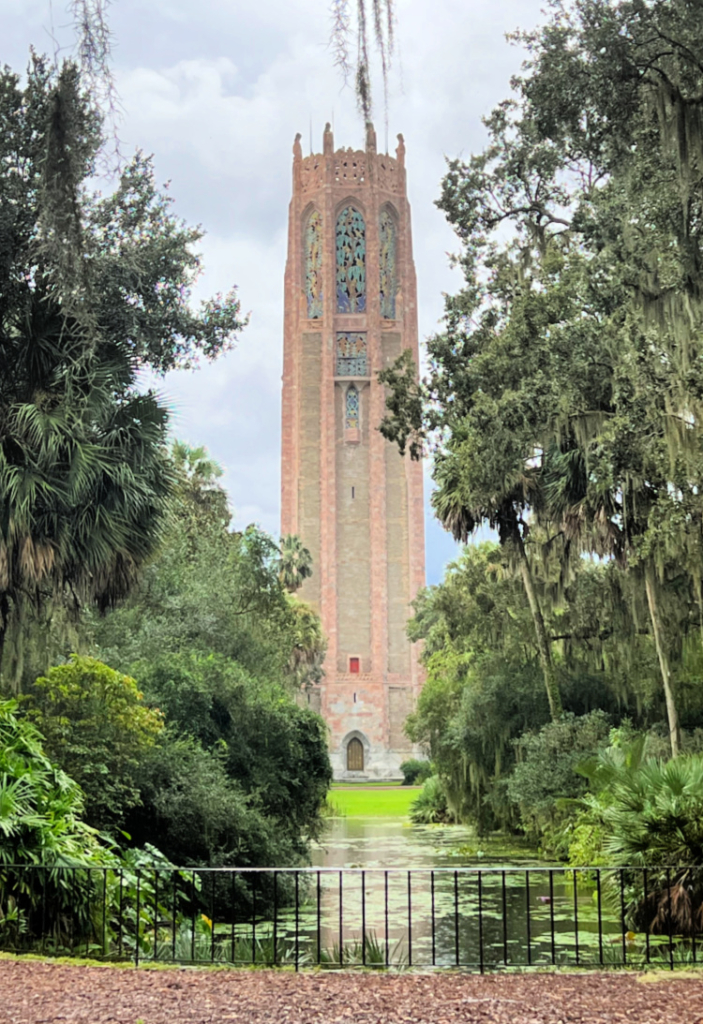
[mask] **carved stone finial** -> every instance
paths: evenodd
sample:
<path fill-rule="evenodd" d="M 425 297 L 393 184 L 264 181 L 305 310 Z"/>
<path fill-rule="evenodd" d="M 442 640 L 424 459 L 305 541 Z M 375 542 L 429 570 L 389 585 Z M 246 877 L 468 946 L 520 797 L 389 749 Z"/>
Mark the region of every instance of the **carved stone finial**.
<path fill-rule="evenodd" d="M 297 133 L 294 141 L 293 150 L 294 160 L 298 160 L 302 159 L 301 137 L 301 133 Z"/>
<path fill-rule="evenodd" d="M 376 133 L 372 121 L 366 121 L 366 148 L 367 152 L 376 153 L 377 147 Z"/>
<path fill-rule="evenodd" d="M 331 129 L 331 125 L 328 121 L 325 125 L 323 136 L 323 150 L 324 154 L 332 154 L 334 150 L 333 134 Z"/>
<path fill-rule="evenodd" d="M 398 145 L 396 151 L 396 156 L 399 164 L 404 165 L 405 151 L 405 147 L 403 134 L 399 133 L 397 136 L 398 141 Z"/>

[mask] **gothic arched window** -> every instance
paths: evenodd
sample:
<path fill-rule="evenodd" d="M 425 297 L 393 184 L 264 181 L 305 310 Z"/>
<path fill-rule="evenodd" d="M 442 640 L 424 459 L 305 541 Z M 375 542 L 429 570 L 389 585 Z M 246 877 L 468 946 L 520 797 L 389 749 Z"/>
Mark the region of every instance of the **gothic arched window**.
<path fill-rule="evenodd" d="M 305 282 L 308 318 L 312 319 L 321 318 L 323 313 L 322 268 L 322 215 L 317 211 L 313 211 L 308 220 L 305 239 L 306 278 Z"/>
<path fill-rule="evenodd" d="M 396 229 L 394 220 L 389 210 L 385 209 L 380 213 L 380 256 L 379 260 L 380 282 L 380 305 L 381 317 L 385 319 L 395 319 L 396 294 L 397 288 L 396 263 Z"/>
<path fill-rule="evenodd" d="M 341 313 L 359 313 L 366 310 L 365 225 L 362 214 L 353 207 L 349 206 L 342 210 L 337 219 L 336 232 L 336 277 L 337 311 Z"/>
<path fill-rule="evenodd" d="M 359 429 L 359 392 L 355 386 L 351 385 L 346 392 L 345 407 L 345 429 Z"/>

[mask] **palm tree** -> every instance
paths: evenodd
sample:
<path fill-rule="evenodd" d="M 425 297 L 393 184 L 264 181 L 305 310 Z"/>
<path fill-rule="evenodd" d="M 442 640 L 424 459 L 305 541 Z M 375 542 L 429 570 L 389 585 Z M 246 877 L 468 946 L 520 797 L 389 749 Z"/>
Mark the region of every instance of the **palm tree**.
<path fill-rule="evenodd" d="M 288 670 L 297 684 L 303 687 L 319 682 L 323 675 L 322 668 L 327 646 L 327 642 L 323 632 L 320 618 L 317 612 L 308 604 L 291 595 L 288 599 L 289 605 L 294 618 L 294 644 L 289 661 Z"/>
<path fill-rule="evenodd" d="M 281 583 L 288 592 L 293 593 L 301 587 L 305 579 L 312 576 L 312 557 L 309 551 L 303 544 L 299 537 L 295 535 L 289 535 L 281 538 L 280 549 L 280 561 L 279 578 Z"/>
<path fill-rule="evenodd" d="M 438 485 L 431 499 L 437 518 L 456 540 L 465 543 L 483 522 L 498 531 L 500 543 L 517 565 L 528 601 L 533 621 L 545 687 L 552 719 L 558 719 L 562 713 L 562 704 L 551 651 L 551 642 L 545 624 L 540 601 L 524 542 L 529 528 L 525 518 L 526 511 L 536 500 L 540 488 L 539 467 L 526 465 L 514 479 L 505 480 L 502 489 L 494 486 L 484 487 L 470 475 L 475 462 L 475 452 L 458 451 L 451 442 L 441 455 L 436 456 L 434 478 Z"/>
<path fill-rule="evenodd" d="M 165 445 L 168 412 L 154 392 L 140 393 L 137 373 L 142 365 L 162 372 L 188 361 L 200 350 L 213 359 L 238 329 L 236 299 L 215 300 L 196 315 L 184 299 L 200 264 L 191 247 L 201 236 L 176 220 L 155 187 L 149 163 L 139 156 L 124 170 L 115 194 L 102 198 L 89 195 L 85 188 L 102 141 L 99 121 L 82 86 L 77 68 L 68 62 L 58 71 L 35 57 L 25 89 L 9 70 L 0 72 L 0 164 L 0 595 L 0 667 L 8 679 L 6 649 L 12 648 L 9 682 L 15 690 L 20 682 L 27 620 L 54 599 L 75 607 L 92 600 L 103 610 L 124 596 L 159 541 L 176 475 Z"/>

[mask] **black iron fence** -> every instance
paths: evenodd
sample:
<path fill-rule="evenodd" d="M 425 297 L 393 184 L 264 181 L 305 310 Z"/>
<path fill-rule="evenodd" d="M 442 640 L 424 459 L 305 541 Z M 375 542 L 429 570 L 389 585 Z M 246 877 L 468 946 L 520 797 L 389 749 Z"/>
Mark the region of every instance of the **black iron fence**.
<path fill-rule="evenodd" d="M 214 963 L 339 967 L 360 966 L 385 968 L 448 967 L 487 970 L 548 966 L 673 966 L 698 962 L 703 919 L 703 868 L 592 868 L 575 870 L 561 867 L 422 869 L 152 869 L 1 866 L 0 871 L 0 950 L 143 962 Z"/>

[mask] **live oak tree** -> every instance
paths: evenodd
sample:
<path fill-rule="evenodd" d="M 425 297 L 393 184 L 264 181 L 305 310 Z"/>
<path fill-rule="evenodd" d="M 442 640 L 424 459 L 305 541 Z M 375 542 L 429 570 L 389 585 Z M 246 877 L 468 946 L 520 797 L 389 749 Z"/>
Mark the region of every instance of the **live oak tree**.
<path fill-rule="evenodd" d="M 672 563 L 682 570 L 699 605 L 701 585 L 701 350 L 701 204 L 703 200 L 703 134 L 700 113 L 703 96 L 703 10 L 687 0 L 613 3 L 608 0 L 554 2 L 545 27 L 519 38 L 529 51 L 523 75 L 513 81 L 514 92 L 486 121 L 490 145 L 467 162 L 451 161 L 439 204 L 459 234 L 466 288 L 447 302 L 446 333 L 430 342 L 430 373 L 421 390 L 414 389 L 406 360 L 385 376 L 392 390 L 385 434 L 417 449 L 423 437 L 433 436 L 437 447 L 435 504 L 441 520 L 462 537 L 482 521 L 494 526 L 518 555 L 526 534 L 538 521 L 547 531 L 550 550 L 560 547 L 567 577 L 569 562 L 587 552 L 615 560 L 641 578 L 657 649 L 673 754 L 680 748 L 672 665 L 678 638 L 668 632 L 660 592 Z M 546 690 L 552 693 L 549 644 L 541 644 Z M 535 631 L 544 640 L 539 608 L 534 608 Z M 521 561 L 524 581 L 529 595 L 529 565 Z"/>
<path fill-rule="evenodd" d="M 146 366 L 159 373 L 180 366 L 192 366 L 200 355 L 210 360 L 229 347 L 243 325 L 234 293 L 205 302 L 196 313 L 189 304 L 189 290 L 201 266 L 195 247 L 202 234 L 174 217 L 169 196 L 157 190 L 150 161 L 139 153 L 124 168 L 115 192 L 103 197 L 87 187 L 102 140 L 100 120 L 75 66 L 67 62 L 57 71 L 35 56 L 25 85 L 9 69 L 0 73 L 0 655 L 3 673 L 12 687 L 21 680 L 26 621 L 51 601 L 67 599 L 75 606 L 91 600 L 104 609 L 129 592 L 140 566 L 159 542 L 175 476 L 165 448 L 167 410 L 155 392 L 138 388 L 138 372 Z"/>

